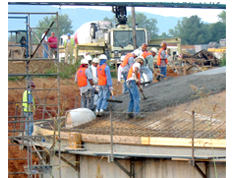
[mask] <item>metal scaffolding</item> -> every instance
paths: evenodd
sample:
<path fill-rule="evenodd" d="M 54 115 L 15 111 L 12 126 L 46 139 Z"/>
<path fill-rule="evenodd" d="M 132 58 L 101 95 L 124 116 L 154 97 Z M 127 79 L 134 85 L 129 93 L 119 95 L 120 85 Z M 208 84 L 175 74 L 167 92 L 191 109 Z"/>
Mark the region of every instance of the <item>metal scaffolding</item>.
<path fill-rule="evenodd" d="M 11 175 L 27 174 L 31 178 L 35 175 L 43 176 L 43 174 L 48 174 L 52 175 L 52 170 L 59 170 L 59 177 L 61 177 L 61 153 L 60 126 L 61 122 L 60 111 L 60 91 L 59 58 L 59 45 L 57 42 L 57 52 L 56 56 L 50 56 L 52 54 L 46 53 L 51 57 L 49 58 L 40 58 L 35 55 L 41 45 L 44 51 L 43 43 L 44 35 L 42 39 L 39 39 L 33 29 L 43 29 L 47 30 L 47 34 L 51 30 L 56 30 L 56 36 L 59 37 L 58 28 L 58 13 L 50 13 L 14 12 L 8 12 L 8 19 L 25 19 L 26 29 L 22 30 L 11 30 L 7 31 L 11 34 L 11 41 L 8 46 L 9 50 L 8 55 L 8 63 L 25 63 L 26 73 L 16 73 L 8 72 L 8 78 L 13 77 L 21 77 L 26 79 L 26 87 L 8 88 L 8 91 L 12 90 L 23 93 L 23 91 L 28 90 L 29 86 L 29 81 L 32 81 L 33 77 L 38 76 L 49 76 L 56 77 L 56 80 L 50 88 L 35 89 L 31 91 L 35 99 L 35 106 L 37 109 L 41 108 L 42 115 L 41 120 L 44 124 L 53 121 L 51 125 L 55 132 L 53 135 L 42 136 L 36 135 L 28 135 L 29 124 L 39 120 L 30 120 L 30 116 L 24 116 L 23 111 L 23 107 L 20 107 L 27 102 L 20 101 L 8 102 L 8 106 L 9 110 L 15 110 L 15 114 L 13 111 L 8 111 L 8 125 L 12 127 L 8 131 L 8 147 L 10 151 L 9 156 L 8 163 L 17 164 L 15 160 L 22 160 L 22 167 L 16 171 L 8 172 L 9 177 Z M 30 70 L 30 63 L 33 61 L 39 61 L 50 62 L 57 68 L 57 72 L 48 74 L 40 73 L 38 74 L 34 73 L 34 70 Z M 50 27 L 42 28 L 38 27 L 32 28 L 30 24 L 30 18 L 34 15 L 52 15 L 56 19 L 48 26 Z M 19 158 L 14 156 L 10 148 L 11 147 L 19 147 L 20 144 L 20 149 L 26 149 L 27 151 L 26 157 Z M 39 142 L 39 140 L 44 141 L 51 140 L 53 144 L 49 149 L 41 149 L 41 147 L 37 147 L 34 143 Z M 57 103 L 51 104 L 47 103 L 46 97 L 50 91 L 56 92 L 57 98 Z M 54 166 L 47 158 L 56 154 L 59 156 L 59 160 L 58 164 L 54 163 Z M 25 44 L 19 44 L 16 36 L 22 33 L 25 35 Z M 33 163 L 33 155 L 37 156 L 39 159 L 38 163 Z M 41 91 L 44 95 L 43 99 L 36 94 Z M 33 36 L 37 39 L 38 43 L 33 42 Z M 22 54 L 18 58 L 14 53 Z M 13 43 L 13 34 L 15 34 L 15 40 Z M 49 119 L 44 119 L 46 114 Z M 50 112 L 55 109 L 55 112 Z M 35 43 L 38 46 L 34 46 Z M 18 112 L 20 108 L 21 112 Z M 17 171 L 22 170 L 24 171 Z"/>

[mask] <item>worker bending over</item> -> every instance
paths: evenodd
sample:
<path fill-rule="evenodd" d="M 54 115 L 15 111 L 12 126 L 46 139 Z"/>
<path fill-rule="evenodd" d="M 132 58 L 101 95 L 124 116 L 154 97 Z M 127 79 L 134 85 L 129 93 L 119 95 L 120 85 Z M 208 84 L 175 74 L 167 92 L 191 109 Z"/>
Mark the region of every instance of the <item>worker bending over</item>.
<path fill-rule="evenodd" d="M 86 59 L 82 59 L 81 61 L 81 65 L 77 71 L 75 77 L 75 81 L 78 85 L 80 90 L 81 100 L 81 108 L 88 108 L 92 110 L 94 109 L 94 106 L 92 101 L 94 98 L 93 85 L 93 78 L 91 73 L 89 69 L 88 68 L 88 62 Z"/>
<path fill-rule="evenodd" d="M 98 85 L 99 89 L 98 98 L 96 109 L 95 111 L 96 115 L 101 116 L 102 116 L 104 111 L 107 109 L 108 103 L 106 100 L 110 98 L 110 94 L 111 90 L 113 90 L 112 84 L 112 80 L 109 66 L 106 64 L 107 58 L 105 54 L 101 54 L 99 57 L 99 64 L 97 67 Z"/>
<path fill-rule="evenodd" d="M 141 68 L 140 71 L 142 75 L 143 81 L 146 82 L 152 82 L 153 80 L 153 72 L 152 74 L 153 68 L 153 57 L 151 52 L 149 51 L 148 50 L 148 45 L 145 43 L 143 43 L 141 47 L 142 52 L 141 55 L 145 60 L 144 59 L 144 63 Z"/>
<path fill-rule="evenodd" d="M 167 47 L 167 43 L 164 41 L 163 41 L 160 46 L 162 47 L 159 50 L 157 61 L 157 65 L 159 66 L 160 70 L 160 74 L 164 75 L 163 76 L 162 78 L 164 81 L 164 77 L 165 78 L 167 73 L 167 69 L 166 65 L 168 64 L 168 58 L 167 60 L 168 54 L 166 52 Z"/>
<path fill-rule="evenodd" d="M 126 85 L 126 83 L 128 72 L 130 68 L 134 63 L 135 62 L 134 59 L 139 56 L 140 52 L 141 51 L 137 49 L 135 50 L 131 53 L 127 53 L 126 56 L 125 56 L 123 61 L 120 66 L 121 66 L 121 73 L 123 76 L 124 81 L 123 84 L 123 93 L 125 93 L 129 90 L 128 89 Z"/>
<path fill-rule="evenodd" d="M 139 113 L 140 109 L 140 101 L 139 90 L 141 91 L 142 92 L 141 88 L 139 89 L 140 81 L 140 69 L 144 62 L 144 58 L 142 56 L 138 56 L 140 57 L 136 58 L 136 62 L 133 64 L 129 70 L 127 78 L 127 85 L 129 89 L 130 97 L 130 99 L 128 107 L 128 113 L 127 117 L 129 118 L 133 118 L 134 117 L 136 119 L 143 118 L 146 116 Z"/>

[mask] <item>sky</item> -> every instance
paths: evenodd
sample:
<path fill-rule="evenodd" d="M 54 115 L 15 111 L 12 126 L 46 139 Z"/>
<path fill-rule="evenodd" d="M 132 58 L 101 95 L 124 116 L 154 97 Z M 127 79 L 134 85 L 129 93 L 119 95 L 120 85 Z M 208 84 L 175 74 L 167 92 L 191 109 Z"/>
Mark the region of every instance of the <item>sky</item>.
<path fill-rule="evenodd" d="M 147 7 L 135 7 L 135 11 L 140 12 L 145 12 L 153 14 L 160 15 L 168 17 L 168 16 L 177 17 L 189 17 L 193 15 L 197 15 L 202 21 L 210 23 L 215 23 L 218 21 L 218 17 L 217 16 L 224 10 L 218 9 L 202 9 L 182 8 L 167 8 Z M 108 11 L 111 11 L 111 7 L 107 6 L 63 6 L 60 8 L 77 8 L 96 9 Z M 221 1 L 220 4 L 226 4 L 226 2 L 225 1 Z M 131 7 L 127 7 L 127 11 L 131 11 Z M 204 1 L 201 3 L 210 3 L 210 1 Z M 191 2 L 195 3 L 199 3 L 200 2 L 190 1 Z M 163 1 L 166 2 L 173 2 L 171 1 Z M 151 1 L 149 2 L 153 2 L 155 1 Z M 136 1 L 139 2 L 141 1 Z M 213 2 L 216 3 L 218 2 Z"/>

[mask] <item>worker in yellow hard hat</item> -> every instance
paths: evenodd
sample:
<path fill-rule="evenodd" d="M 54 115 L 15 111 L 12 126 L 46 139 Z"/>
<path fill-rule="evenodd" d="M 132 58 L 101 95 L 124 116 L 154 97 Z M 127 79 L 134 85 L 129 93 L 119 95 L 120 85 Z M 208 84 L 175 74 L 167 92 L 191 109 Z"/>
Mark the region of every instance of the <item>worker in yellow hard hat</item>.
<path fill-rule="evenodd" d="M 167 43 L 164 41 L 163 41 L 160 46 L 162 47 L 159 49 L 157 61 L 157 65 L 159 66 L 160 70 L 160 74 L 164 75 L 163 76 L 162 78 L 163 80 L 165 76 L 166 78 L 167 70 L 167 66 L 166 66 L 168 63 L 168 58 L 167 60 L 168 55 L 166 51 L 167 47 Z"/>

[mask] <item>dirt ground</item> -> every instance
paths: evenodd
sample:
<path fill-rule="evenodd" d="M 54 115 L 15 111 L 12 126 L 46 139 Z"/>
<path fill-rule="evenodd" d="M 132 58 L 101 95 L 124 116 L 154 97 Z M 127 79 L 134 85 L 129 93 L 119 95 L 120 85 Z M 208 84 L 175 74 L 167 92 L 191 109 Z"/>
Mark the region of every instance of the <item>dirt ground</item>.
<path fill-rule="evenodd" d="M 211 77 L 196 77 L 182 76 L 177 79 L 178 75 L 171 70 L 168 70 L 168 76 L 172 78 L 162 82 L 158 82 L 155 79 L 153 83 L 143 89 L 145 94 L 148 99 L 144 101 L 141 100 L 141 110 L 144 112 L 155 112 L 154 116 L 157 116 L 162 108 L 167 112 L 165 108 L 182 105 L 181 106 L 185 109 L 191 110 L 189 103 L 196 102 L 200 105 L 200 99 L 191 99 L 191 95 L 195 94 L 189 84 L 199 87 L 205 86 L 208 92 L 212 94 L 209 99 L 211 103 L 221 103 L 217 106 L 225 110 L 226 87 L 225 80 L 225 75 L 219 75 L 215 78 Z M 69 79 L 60 79 L 60 103 L 61 115 L 64 115 L 66 111 L 80 106 L 80 100 L 79 89 L 77 85 L 74 81 L 74 76 Z M 36 87 L 34 93 L 36 104 L 41 104 L 45 102 L 48 104 L 58 104 L 58 94 L 56 90 L 50 90 L 41 91 L 38 89 L 53 89 L 57 88 L 57 83 L 56 78 L 39 78 L 35 77 L 31 80 L 35 81 Z M 24 89 L 8 89 L 8 102 L 11 102 L 8 106 L 8 116 L 13 116 L 17 113 L 18 117 L 21 113 L 20 105 L 16 111 L 17 106 L 15 102 L 21 102 Z M 129 98 L 128 94 L 122 96 L 122 84 L 117 85 L 117 80 L 113 78 L 113 83 L 114 93 L 117 99 L 123 100 L 125 104 L 121 105 L 115 105 L 114 109 L 121 112 L 125 112 L 127 108 Z M 39 73 L 40 70 L 43 74 L 48 68 L 50 63 L 38 61 L 32 61 L 29 66 L 30 72 L 33 73 Z M 15 161 L 9 161 L 8 168 L 8 172 L 23 172 L 23 165 L 27 165 L 27 160 L 17 160 Z M 21 150 L 18 145 L 14 146 L 8 147 L 8 158 L 19 158 L 26 157 L 26 150 Z M 8 73 L 26 73 L 25 62 L 15 62 L 13 63 L 9 62 L 8 69 Z M 26 86 L 26 80 L 22 79 L 17 81 L 8 81 L 8 88 L 22 88 Z M 40 119 L 49 117 L 47 113 L 43 113 L 43 106 L 37 106 L 36 115 L 35 119 Z M 57 114 L 57 106 L 50 106 L 46 108 L 53 117 Z M 13 178 L 17 177 L 24 178 L 28 176 L 24 175 L 18 175 L 16 176 L 8 176 Z M 8 124 L 8 130 L 13 130 L 14 124 Z M 38 163 L 39 159 L 33 155 L 33 162 Z M 20 129 L 20 124 L 16 124 L 16 128 Z M 13 135 L 9 131 L 8 136 Z M 7 143 L 11 143 L 10 138 Z M 9 118 L 9 120 L 13 120 L 13 118 Z"/>

